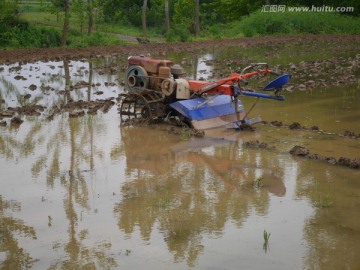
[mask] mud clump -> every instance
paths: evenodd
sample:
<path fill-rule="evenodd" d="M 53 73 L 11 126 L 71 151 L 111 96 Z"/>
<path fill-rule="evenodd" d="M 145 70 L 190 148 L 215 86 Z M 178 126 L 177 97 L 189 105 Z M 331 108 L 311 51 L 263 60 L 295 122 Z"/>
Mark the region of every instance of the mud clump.
<path fill-rule="evenodd" d="M 319 131 L 320 130 L 318 126 L 314 125 L 316 126 L 312 126 L 310 129 L 310 130 L 315 131 Z"/>
<path fill-rule="evenodd" d="M 283 123 L 280 121 L 278 121 L 276 120 L 269 123 L 273 126 L 279 127 L 283 126 Z"/>
<path fill-rule="evenodd" d="M 356 139 L 360 138 L 360 134 L 355 134 L 355 132 L 347 130 L 342 133 L 344 134 L 341 134 L 341 136 L 349 138 L 353 138 Z"/>
<path fill-rule="evenodd" d="M 290 154 L 294 156 L 298 156 L 313 160 L 321 160 L 333 165 L 338 165 L 348 167 L 354 169 L 359 169 L 360 167 L 360 158 L 351 159 L 346 157 L 341 157 L 337 160 L 336 158 L 332 157 L 328 157 L 317 154 L 310 154 L 310 150 L 306 148 L 301 146 L 295 146 L 290 150 Z"/>
<path fill-rule="evenodd" d="M 191 128 L 180 128 L 173 126 L 167 129 L 167 130 L 169 134 L 172 134 L 179 135 L 182 137 L 191 138 L 189 137 L 194 137 L 203 138 L 205 134 L 204 131 Z"/>
<path fill-rule="evenodd" d="M 310 152 L 309 149 L 306 148 L 301 146 L 295 146 L 290 150 L 290 154 L 291 154 L 295 156 L 307 156 L 309 153 Z"/>
<path fill-rule="evenodd" d="M 360 158 L 352 159 L 351 159 L 344 157 L 340 157 L 338 161 L 338 164 L 344 166 L 356 169 L 360 168 Z"/>
<path fill-rule="evenodd" d="M 289 124 L 289 129 L 302 129 L 302 128 L 301 124 L 297 122 L 293 122 L 290 126 Z"/>
<path fill-rule="evenodd" d="M 80 117 L 84 116 L 86 110 L 86 113 L 92 115 L 96 115 L 98 110 L 100 110 L 104 112 L 105 113 L 109 111 L 109 109 L 116 103 L 112 100 L 115 98 L 110 98 L 106 99 L 102 99 L 93 101 L 89 101 L 87 102 L 82 100 L 70 102 L 60 108 L 56 113 L 59 114 L 63 112 L 69 112 L 69 117 L 75 118 L 76 117 Z"/>
<path fill-rule="evenodd" d="M 0 121 L 0 126 L 2 127 L 6 127 L 7 126 L 7 122 L 4 120 L 2 121 Z"/>
<path fill-rule="evenodd" d="M 240 129 L 243 131 L 255 131 L 255 127 L 251 126 L 253 125 L 245 124 L 241 124 Z"/>
<path fill-rule="evenodd" d="M 243 143 L 243 146 L 248 148 L 252 148 L 267 149 L 275 149 L 275 147 L 271 146 L 270 147 L 267 143 L 258 141 L 258 140 L 254 141 L 248 141 Z"/>
<path fill-rule="evenodd" d="M 11 124 L 14 125 L 19 125 L 23 123 L 24 121 L 19 117 L 17 116 L 11 119 Z"/>
<path fill-rule="evenodd" d="M 18 75 L 13 78 L 16 80 L 28 80 L 26 78 L 20 75 Z"/>
<path fill-rule="evenodd" d="M 33 84 L 32 84 L 29 86 L 29 90 L 33 91 L 37 89 L 37 86 Z"/>

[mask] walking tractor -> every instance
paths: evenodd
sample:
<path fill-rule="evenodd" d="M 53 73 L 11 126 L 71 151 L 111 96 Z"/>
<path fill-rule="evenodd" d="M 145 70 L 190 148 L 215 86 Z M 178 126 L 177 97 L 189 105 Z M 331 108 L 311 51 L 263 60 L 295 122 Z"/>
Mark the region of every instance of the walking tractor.
<path fill-rule="evenodd" d="M 129 66 L 126 72 L 125 81 L 126 93 L 121 94 L 121 100 L 119 111 L 123 123 L 135 120 L 145 121 L 162 120 L 174 121 L 201 130 L 223 126 L 240 130 L 246 125 L 251 125 L 260 121 L 259 117 L 251 119 L 246 118 L 260 98 L 271 99 L 283 102 L 284 98 L 281 94 L 282 87 L 290 80 L 291 75 L 287 74 L 281 75 L 269 69 L 267 63 L 258 63 L 249 65 L 239 72 L 234 72 L 227 77 L 214 82 L 198 80 L 188 80 L 183 77 L 183 68 L 169 60 L 162 60 L 139 56 L 129 56 L 128 61 Z M 261 90 L 269 93 L 256 92 L 247 89 L 247 78 L 263 74 L 271 74 L 278 77 L 265 86 Z M 246 113 L 239 98 L 242 96 L 251 96 L 256 98 L 255 102 Z"/>

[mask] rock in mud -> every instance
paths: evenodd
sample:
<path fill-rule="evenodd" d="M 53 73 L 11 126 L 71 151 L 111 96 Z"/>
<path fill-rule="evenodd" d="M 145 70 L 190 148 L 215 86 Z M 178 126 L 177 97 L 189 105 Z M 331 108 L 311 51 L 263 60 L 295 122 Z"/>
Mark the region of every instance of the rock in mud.
<path fill-rule="evenodd" d="M 309 153 L 310 152 L 309 149 L 306 148 L 301 146 L 295 146 L 290 150 L 290 154 L 294 156 L 307 156 Z"/>

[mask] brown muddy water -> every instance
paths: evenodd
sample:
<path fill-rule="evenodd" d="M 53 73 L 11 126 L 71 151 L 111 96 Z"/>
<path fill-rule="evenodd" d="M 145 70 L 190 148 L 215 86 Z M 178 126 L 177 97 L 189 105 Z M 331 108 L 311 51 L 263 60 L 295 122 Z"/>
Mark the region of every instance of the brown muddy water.
<path fill-rule="evenodd" d="M 0 269 L 296 269 L 360 269 L 360 170 L 291 156 L 288 151 L 295 145 L 305 146 L 312 152 L 328 156 L 360 158 L 360 140 L 341 136 L 346 129 L 360 134 L 360 86 L 356 84 L 285 93 L 286 101 L 282 102 L 263 100 L 251 114 L 269 121 L 277 120 L 289 124 L 296 121 L 308 127 L 316 125 L 323 131 L 318 132 L 298 130 L 257 124 L 255 132 L 219 129 L 206 132 L 205 138 L 197 139 L 167 133 L 168 126 L 164 124 L 145 127 L 122 127 L 116 106 L 79 117 L 69 117 L 67 112 L 53 114 L 70 100 L 90 100 L 116 98 L 121 91 L 126 59 L 105 58 L 88 61 L 55 62 L 24 64 L 16 64 L 0 67 L 1 109 L 35 103 L 46 107 L 40 116 L 25 116 L 21 125 L 11 125 L 8 118 L 2 119 L 8 124 L 0 129 Z M 212 56 L 203 54 L 197 61 L 198 67 L 194 77 L 207 77 L 209 67 L 201 60 Z M 242 143 L 252 140 L 266 142 L 275 149 L 255 149 L 243 147 Z M 74 91 L 63 91 L 70 86 L 82 81 Z M 246 96 L 243 101 L 248 108 L 254 100 Z M 264 242 L 264 231 L 271 234 L 268 243 Z M 13 79 L 18 74 L 26 79 Z M 28 90 L 32 83 L 37 89 Z"/>

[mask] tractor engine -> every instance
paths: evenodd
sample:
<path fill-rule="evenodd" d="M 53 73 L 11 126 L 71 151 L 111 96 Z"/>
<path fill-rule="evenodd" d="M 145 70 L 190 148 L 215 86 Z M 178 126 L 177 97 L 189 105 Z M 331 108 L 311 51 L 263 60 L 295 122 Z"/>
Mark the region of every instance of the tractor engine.
<path fill-rule="evenodd" d="M 184 73 L 182 67 L 179 65 L 174 65 L 172 61 L 168 60 L 161 60 L 140 56 L 130 56 L 128 59 L 129 66 L 125 78 L 125 83 L 127 90 L 131 91 L 141 89 L 145 89 L 154 90 L 165 95 L 167 97 L 175 97 L 178 99 L 189 99 L 190 95 L 189 84 L 187 80 L 180 78 Z"/>

